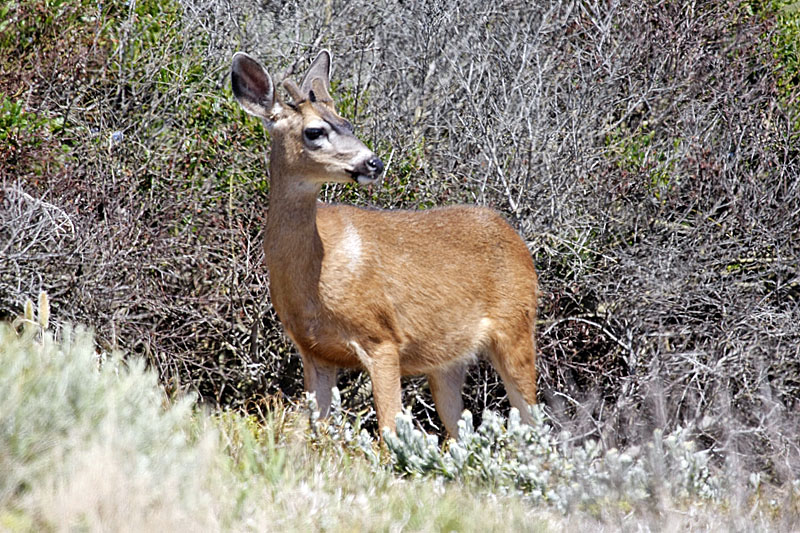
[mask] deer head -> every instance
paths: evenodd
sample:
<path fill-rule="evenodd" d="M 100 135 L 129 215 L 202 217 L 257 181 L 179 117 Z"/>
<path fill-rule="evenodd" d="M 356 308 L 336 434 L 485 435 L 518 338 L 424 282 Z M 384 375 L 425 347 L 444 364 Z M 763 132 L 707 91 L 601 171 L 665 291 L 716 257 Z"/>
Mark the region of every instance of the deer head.
<path fill-rule="evenodd" d="M 331 56 L 325 49 L 314 60 L 299 87 L 290 79 L 284 80 L 283 85 L 291 97 L 291 101 L 282 101 L 269 74 L 260 63 L 247 54 L 240 52 L 234 55 L 231 80 L 234 96 L 246 112 L 261 119 L 272 135 L 272 160 L 279 170 L 291 168 L 291 172 L 277 172 L 296 183 L 306 183 L 318 187 L 324 182 L 355 182 L 366 185 L 377 180 L 384 168 L 382 161 L 362 142 L 354 135 L 353 125 L 336 112 L 330 93 L 330 74 Z"/>

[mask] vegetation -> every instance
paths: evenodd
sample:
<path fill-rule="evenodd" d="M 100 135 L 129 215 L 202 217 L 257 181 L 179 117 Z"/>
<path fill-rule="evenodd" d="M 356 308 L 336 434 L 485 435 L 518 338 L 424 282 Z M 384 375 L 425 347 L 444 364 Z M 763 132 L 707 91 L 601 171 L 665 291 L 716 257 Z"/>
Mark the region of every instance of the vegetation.
<path fill-rule="evenodd" d="M 592 440 L 577 446 L 567 434 L 555 435 L 538 407 L 535 427 L 520 425 L 518 412 L 508 420 L 488 412 L 477 431 L 466 411 L 458 442 L 450 442 L 446 452 L 412 426 L 409 415 L 398 415 L 398 436 L 388 438 L 384 451 L 337 403 L 331 424 L 322 424 L 312 411 L 289 411 L 279 402 L 261 404 L 258 416 L 226 410 L 212 412 L 194 405 L 193 398 L 169 399 L 143 360 L 99 351 L 87 330 L 64 327 L 58 339 L 35 323 L 31 304 L 27 318 L 0 325 L 0 392 L 5 400 L 0 408 L 0 527 L 7 531 L 73 530 L 150 530 L 154 529 L 332 531 L 407 529 L 417 531 L 548 531 L 612 521 L 624 528 L 662 529 L 663 521 L 675 528 L 708 528 L 728 521 L 748 530 L 795 525 L 800 509 L 800 482 L 787 492 L 763 488 L 757 475 L 744 488 L 729 487 L 708 468 L 708 453 L 696 451 L 683 430 L 662 438 L 659 432 L 643 450 L 603 450 Z M 747 503 L 748 512 L 738 512 L 737 502 Z"/>
<path fill-rule="evenodd" d="M 454 487 L 445 491 L 434 481 L 398 479 L 387 470 L 373 468 L 362 458 L 341 453 L 334 442 L 314 448 L 306 438 L 302 417 L 286 411 L 280 404 L 263 404 L 260 417 L 244 416 L 231 411 L 211 412 L 195 407 L 191 397 L 168 400 L 154 373 L 145 369 L 144 360 L 96 351 L 92 336 L 87 330 L 64 328 L 58 340 L 28 320 L 18 331 L 6 323 L 0 325 L 0 394 L 3 398 L 0 413 L 0 529 L 11 532 L 64 530 L 119 531 L 187 530 L 196 531 L 310 531 L 387 530 L 393 528 L 427 530 L 489 531 L 508 526 L 520 531 L 543 531 L 548 524 L 513 497 L 492 498 Z"/>
<path fill-rule="evenodd" d="M 0 0 L 0 320 L 15 320 L 29 295 L 48 292 L 56 319 L 47 331 L 2 327 L 4 396 L 18 400 L 2 406 L 0 529 L 55 528 L 61 520 L 91 529 L 140 520 L 195 524 L 197 529 L 257 529 L 266 522 L 337 529 L 350 521 L 381 516 L 374 528 L 433 529 L 492 523 L 536 517 L 553 527 L 578 527 L 583 519 L 630 528 L 626 512 L 654 528 L 668 524 L 713 527 L 722 518 L 733 529 L 796 528 L 800 413 L 800 100 L 798 69 L 800 9 L 792 0 L 675 3 L 653 0 L 524 2 L 358 1 L 82 0 Z M 340 376 L 341 418 L 315 432 L 306 428 L 300 404 L 303 372 L 269 304 L 259 236 L 268 205 L 267 133 L 233 104 L 227 79 L 232 52 L 243 49 L 259 57 L 276 76 L 301 72 L 321 46 L 334 52 L 334 99 L 388 166 L 382 183 L 370 189 L 336 186 L 324 189 L 325 200 L 395 208 L 422 208 L 454 202 L 485 203 L 502 211 L 530 245 L 540 275 L 539 378 L 542 426 L 522 437 L 515 426 L 483 411 L 509 412 L 501 383 L 483 362 L 471 372 L 464 393 L 485 458 L 459 463 L 457 445 L 427 447 L 427 438 L 408 429 L 406 442 L 370 456 L 360 430 L 376 435 L 368 379 L 357 371 Z M 424 380 L 408 380 L 404 397 L 417 428 L 442 437 Z M 704 466 L 702 490 L 654 484 L 652 476 L 674 460 Z M 113 478 L 143 497 L 102 522 L 91 506 L 126 493 L 113 487 Z M 649 451 L 672 438 L 694 450 L 653 460 Z M 60 351 L 84 362 L 80 375 L 46 354 Z M 92 326 L 101 365 L 88 338 L 62 326 L 67 322 Z M 613 452 L 630 459 L 630 479 L 612 468 Z M 579 476 L 565 467 L 593 445 Z M 151 391 L 124 399 L 126 378 Z M 613 487 L 612 503 L 594 497 L 598 487 Z M 82 487 L 96 485 L 97 500 L 77 497 Z M 514 464 L 539 465 L 528 474 L 515 476 Z M 109 488 L 93 481 L 108 464 Z M 175 451 L 169 466 L 156 457 L 162 449 Z M 348 508 L 366 497 L 364 518 Z M 83 463 L 94 466 L 83 479 L 74 474 Z M 543 460 L 553 444 L 558 461 Z M 347 494 L 349 477 L 362 483 Z"/>

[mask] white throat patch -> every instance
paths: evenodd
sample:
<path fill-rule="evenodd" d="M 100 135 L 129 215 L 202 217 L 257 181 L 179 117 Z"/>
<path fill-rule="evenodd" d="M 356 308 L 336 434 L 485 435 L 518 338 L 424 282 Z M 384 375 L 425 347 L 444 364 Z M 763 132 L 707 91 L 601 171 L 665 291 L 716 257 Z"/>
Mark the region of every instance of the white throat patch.
<path fill-rule="evenodd" d="M 345 228 L 344 236 L 338 247 L 343 259 L 345 260 L 347 267 L 351 271 L 355 271 L 361 263 L 362 251 L 362 241 L 356 228 L 349 222 Z"/>

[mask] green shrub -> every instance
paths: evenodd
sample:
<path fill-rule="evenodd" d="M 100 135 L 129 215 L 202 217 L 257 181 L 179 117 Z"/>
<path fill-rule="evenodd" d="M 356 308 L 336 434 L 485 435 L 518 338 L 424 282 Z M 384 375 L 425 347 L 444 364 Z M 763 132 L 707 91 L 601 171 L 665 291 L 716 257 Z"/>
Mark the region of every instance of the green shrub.
<path fill-rule="evenodd" d="M 123 362 L 121 355 L 96 352 L 92 334 L 85 329 L 64 327 L 58 342 L 50 332 L 39 333 L 35 327 L 26 327 L 21 335 L 7 323 L 0 323 L 0 395 L 4 399 L 0 408 L 0 497 L 0 509 L 15 507 L 26 498 L 33 498 L 42 515 L 33 517 L 43 526 L 62 523 L 87 526 L 91 531 L 102 524 L 126 523 L 144 528 L 181 523 L 185 511 L 197 512 L 201 521 L 209 518 L 206 506 L 213 505 L 203 497 L 201 487 L 208 482 L 209 450 L 213 449 L 213 440 L 195 441 L 191 398 L 175 401 L 168 401 L 153 372 L 146 371 L 143 360 L 133 359 Z"/>
<path fill-rule="evenodd" d="M 44 331 L 29 304 L 25 317 L 12 324 L 0 323 L 0 483 L 0 531 L 80 530 L 85 531 L 315 531 L 387 530 L 407 527 L 414 530 L 492 531 L 504 525 L 520 531 L 542 531 L 546 522 L 531 515 L 519 499 L 479 497 L 455 486 L 445 490 L 434 481 L 398 482 L 391 473 L 363 460 L 336 439 L 328 438 L 326 446 L 309 446 L 302 418 L 279 405 L 265 406 L 260 419 L 233 411 L 208 412 L 194 405 L 192 398 L 170 399 L 142 360 L 99 351 L 89 330 L 61 326 L 59 335 Z"/>
<path fill-rule="evenodd" d="M 495 491 L 512 490 L 536 504 L 547 504 L 562 512 L 574 509 L 591 510 L 606 506 L 640 508 L 665 497 L 682 504 L 698 504 L 704 501 L 719 503 L 724 496 L 724 484 L 710 464 L 710 452 L 698 448 L 691 438 L 693 431 L 680 427 L 667 435 L 656 429 L 650 442 L 624 450 L 605 449 L 593 439 L 578 443 L 568 431 L 554 432 L 541 406 L 532 406 L 531 411 L 534 422 L 532 426 L 521 423 L 519 412 L 512 408 L 508 419 L 490 411 L 484 413 L 479 428 L 474 427 L 471 412 L 465 411 L 460 421 L 458 438 L 440 446 L 437 437 L 415 428 L 413 420 L 408 413 L 397 414 L 397 433 L 384 432 L 383 436 L 391 458 L 391 466 L 397 472 L 414 477 L 423 476 L 480 485 Z M 353 450 L 360 450 L 374 468 L 381 468 L 375 442 L 356 420 L 352 422 L 342 413 L 338 390 L 334 390 L 331 423 L 320 424 L 313 397 L 307 404 L 313 427 Z"/>
<path fill-rule="evenodd" d="M 771 54 L 775 60 L 775 74 L 781 102 L 795 117 L 795 128 L 800 132 L 800 101 L 797 97 L 800 86 L 800 3 L 796 0 L 755 0 L 742 2 L 742 9 L 746 15 L 767 18 L 772 20 L 771 30 L 768 35 Z"/>
<path fill-rule="evenodd" d="M 49 157 L 48 150 L 58 144 L 54 140 L 59 129 L 63 128 L 63 118 L 52 118 L 27 110 L 23 102 L 19 100 L 11 100 L 7 96 L 0 94 L 0 163 L 6 167 L 7 171 L 11 169 L 21 173 L 31 172 L 40 177 L 44 171 L 45 163 Z M 61 147 L 68 150 L 67 146 Z M 33 156 L 38 153 L 38 157 Z"/>
<path fill-rule="evenodd" d="M 783 105 L 787 106 L 795 117 L 794 125 L 796 132 L 800 133 L 800 85 L 800 3 L 796 0 L 782 0 L 774 2 L 778 6 L 777 27 L 772 40 L 774 48 L 774 54 L 780 65 L 780 69 L 778 73 L 778 84 Z M 800 140 L 800 134 L 794 137 Z"/>

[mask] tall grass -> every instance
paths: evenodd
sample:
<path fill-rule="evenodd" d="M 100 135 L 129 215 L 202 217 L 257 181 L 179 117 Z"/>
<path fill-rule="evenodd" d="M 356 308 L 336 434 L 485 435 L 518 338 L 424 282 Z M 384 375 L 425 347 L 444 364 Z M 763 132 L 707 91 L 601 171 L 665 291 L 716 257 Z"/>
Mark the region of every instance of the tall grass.
<path fill-rule="evenodd" d="M 646 531 L 691 528 L 705 529 L 790 530 L 799 524 L 800 481 L 783 488 L 760 483 L 756 474 L 745 488 L 719 481 L 725 470 L 711 468 L 683 437 L 668 436 L 640 453 L 570 445 L 568 435 L 552 433 L 542 419 L 533 429 L 487 414 L 481 427 L 474 429 L 465 417 L 460 440 L 441 447 L 411 427 L 401 415 L 398 435 L 382 451 L 375 440 L 358 432 L 357 421 L 338 408 L 330 424 L 319 422 L 308 411 L 288 409 L 276 402 L 260 405 L 260 416 L 202 408 L 190 397 L 170 398 L 141 360 L 99 351 L 89 330 L 62 326 L 57 337 L 28 318 L 24 325 L 0 324 L 0 528 L 9 531 L 71 530 L 94 531 L 364 531 L 543 531 L 593 527 Z M 648 490 L 653 487 L 673 487 L 671 491 Z"/>
<path fill-rule="evenodd" d="M 265 407 L 260 421 L 229 411 L 211 412 L 196 405 L 191 397 L 168 398 L 153 372 L 146 369 L 142 360 L 98 351 L 90 331 L 66 326 L 58 337 L 30 326 L 21 333 L 7 323 L 0 323 L 0 524 L 0 530 L 19 531 L 61 530 L 110 531 L 247 531 L 460 530 L 485 531 L 507 529 L 535 531 L 545 529 L 543 519 L 529 520 L 531 513 L 518 498 L 479 496 L 456 486 L 445 489 L 438 481 L 400 480 L 388 471 L 375 470 L 362 458 L 331 442 L 324 446 L 308 446 L 303 416 L 277 406 Z"/>
<path fill-rule="evenodd" d="M 800 16 L 796 0 L 714 2 L 462 0 L 240 0 L 0 0 L 0 320 L 17 316 L 27 295 L 44 289 L 55 297 L 54 316 L 94 327 L 98 351 L 87 333 L 64 329 L 53 339 L 28 317 L 29 330 L 3 332 L 0 465 L 1 529 L 137 527 L 180 523 L 194 529 L 346 528 L 475 528 L 538 513 L 525 483 L 545 474 L 534 470 L 515 477 L 505 420 L 491 439 L 480 432 L 484 406 L 504 412 L 504 389 L 483 364 L 470 372 L 464 394 L 490 456 L 449 473 L 413 466 L 446 459 L 459 448 L 431 448 L 413 436 L 373 464 L 346 431 L 347 416 L 308 437 L 303 414 L 264 402 L 300 395 L 301 364 L 269 305 L 260 242 L 268 198 L 264 131 L 232 102 L 226 80 L 233 51 L 246 50 L 260 57 L 274 74 L 298 73 L 323 45 L 334 51 L 334 98 L 365 140 L 390 164 L 382 184 L 370 189 L 326 187 L 324 199 L 385 207 L 422 208 L 459 201 L 492 205 L 502 211 L 528 241 L 540 273 L 539 391 L 555 436 L 569 429 L 575 448 L 597 441 L 594 469 L 615 449 L 647 451 L 657 429 L 669 437 L 680 428 L 702 453 L 723 492 L 710 501 L 691 493 L 687 503 L 657 493 L 568 507 L 566 518 L 546 518 L 556 526 L 589 520 L 647 529 L 670 524 L 791 529 L 797 522 L 797 479 L 800 474 L 800 232 L 800 106 L 797 50 Z M 363 425 L 374 424 L 367 377 L 353 371 L 340 377 L 344 407 L 363 414 Z M 438 423 L 424 381 L 407 381 L 405 395 L 417 423 L 430 430 Z M 208 405 L 248 407 L 260 417 L 205 410 L 184 397 L 192 391 Z M 496 505 L 484 491 L 518 493 Z M 403 481 L 379 466 L 382 461 L 398 469 Z M 549 478 L 542 485 L 552 492 L 562 489 Z M 475 473 L 500 467 L 502 477 Z M 157 373 L 163 392 L 139 359 Z"/>

